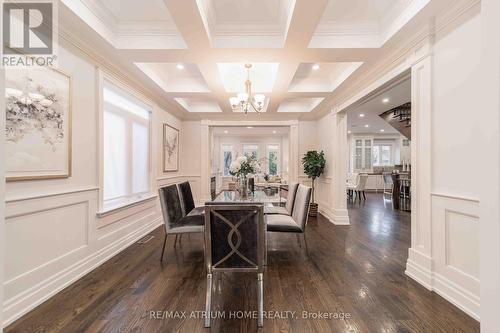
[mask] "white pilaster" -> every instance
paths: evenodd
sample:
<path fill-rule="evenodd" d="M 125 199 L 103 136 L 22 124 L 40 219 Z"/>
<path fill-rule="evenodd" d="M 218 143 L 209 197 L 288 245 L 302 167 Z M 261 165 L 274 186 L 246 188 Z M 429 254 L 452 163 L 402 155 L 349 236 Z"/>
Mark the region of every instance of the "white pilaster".
<path fill-rule="evenodd" d="M 200 139 L 201 137 L 200 148 L 201 148 L 200 165 L 201 172 L 200 173 L 201 178 L 200 181 L 200 197 L 202 202 L 211 201 L 210 188 L 211 167 L 210 162 L 210 128 L 208 124 L 202 121 L 200 128 Z"/>
<path fill-rule="evenodd" d="M 432 80 L 432 62 L 431 55 L 427 55 L 411 67 L 411 90 L 412 115 L 411 142 L 412 190 L 411 213 L 411 245 L 405 273 L 429 289 L 432 289 L 432 262 L 431 207 L 431 126 L 432 104 L 431 94 Z"/>
<path fill-rule="evenodd" d="M 328 161 L 331 165 L 333 169 L 333 180 L 331 184 L 331 199 L 332 205 L 330 215 L 334 224 L 341 225 L 349 225 L 349 218 L 346 203 L 346 191 L 347 163 L 348 155 L 347 128 L 347 115 L 345 111 L 338 112 L 334 111 L 331 115 L 333 119 L 332 124 L 332 139 L 334 143 L 331 156 Z"/>
<path fill-rule="evenodd" d="M 348 153 L 347 138 L 347 117 L 346 112 L 338 112 L 334 110 L 331 115 L 332 119 L 331 124 L 331 134 L 332 150 L 330 156 L 327 156 L 327 162 L 333 170 L 333 179 L 330 186 L 330 207 L 325 207 L 320 209 L 334 224 L 341 225 L 349 225 L 349 215 L 347 211 L 346 200 L 347 202 L 346 188 L 347 166 Z"/>
<path fill-rule="evenodd" d="M 289 183 L 298 182 L 298 177 L 301 158 L 299 155 L 299 141 L 298 124 L 290 124 L 289 145 L 289 149 L 290 153 L 289 158 Z"/>

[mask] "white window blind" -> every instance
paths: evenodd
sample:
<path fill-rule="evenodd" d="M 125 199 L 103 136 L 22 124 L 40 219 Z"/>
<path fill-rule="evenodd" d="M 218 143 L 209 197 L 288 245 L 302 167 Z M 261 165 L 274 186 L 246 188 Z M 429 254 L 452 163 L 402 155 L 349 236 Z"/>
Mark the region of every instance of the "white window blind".
<path fill-rule="evenodd" d="M 268 160 L 268 174 L 271 175 L 278 175 L 279 173 L 280 148 L 281 147 L 277 144 L 270 144 L 267 146 Z"/>
<path fill-rule="evenodd" d="M 223 172 L 223 176 L 231 176 L 230 171 L 230 164 L 232 163 L 233 153 L 233 146 L 229 144 L 223 144 L 222 147 L 222 156 Z"/>
<path fill-rule="evenodd" d="M 140 199 L 145 194 L 150 193 L 150 120 L 151 108 L 147 105 L 132 95 L 108 81 L 105 80 L 103 86 L 103 195 L 103 208 L 107 209 Z"/>
<path fill-rule="evenodd" d="M 243 144 L 243 155 L 244 155 L 248 157 L 252 157 L 256 159 L 258 156 L 258 145 L 256 144 Z"/>

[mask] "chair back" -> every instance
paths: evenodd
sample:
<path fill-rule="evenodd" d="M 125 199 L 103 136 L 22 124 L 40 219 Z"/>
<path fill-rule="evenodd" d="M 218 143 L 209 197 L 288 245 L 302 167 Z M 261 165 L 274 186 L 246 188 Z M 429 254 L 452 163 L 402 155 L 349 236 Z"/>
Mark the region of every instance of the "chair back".
<path fill-rule="evenodd" d="M 356 188 L 357 186 L 357 190 L 361 190 L 359 191 L 365 190 L 366 184 L 368 178 L 368 174 L 361 174 L 360 173 L 359 178 Z"/>
<path fill-rule="evenodd" d="M 302 231 L 304 231 L 308 219 L 309 207 L 311 196 L 312 188 L 301 184 L 299 184 L 296 192 L 293 209 L 292 216 L 293 220 L 298 224 Z"/>
<path fill-rule="evenodd" d="M 195 208 L 195 206 L 191 188 L 190 183 L 187 181 L 178 184 L 178 188 L 180 196 L 181 201 L 181 205 L 183 213 L 183 216 L 185 216 Z"/>
<path fill-rule="evenodd" d="M 264 263 L 266 227 L 264 221 L 263 208 L 263 204 L 232 204 L 228 205 L 212 204 L 208 203 L 205 208 L 205 260 L 208 274 L 214 271 L 242 271 L 263 272 Z"/>
<path fill-rule="evenodd" d="M 392 176 L 391 173 L 387 172 L 384 172 L 383 175 L 383 180 L 385 185 L 388 186 L 392 186 L 393 184 Z"/>
<path fill-rule="evenodd" d="M 159 194 L 162 211 L 163 218 L 166 230 L 167 233 L 183 217 L 183 214 L 180 200 L 177 185 L 173 184 L 160 188 L 159 189 Z"/>
<path fill-rule="evenodd" d="M 358 177 L 358 173 L 349 173 L 347 174 L 347 178 L 346 180 L 348 184 L 355 185 Z"/>
<path fill-rule="evenodd" d="M 293 209 L 296 193 L 298 187 L 298 183 L 290 183 L 288 187 L 288 192 L 286 201 L 285 208 L 290 215 L 293 213 Z"/>

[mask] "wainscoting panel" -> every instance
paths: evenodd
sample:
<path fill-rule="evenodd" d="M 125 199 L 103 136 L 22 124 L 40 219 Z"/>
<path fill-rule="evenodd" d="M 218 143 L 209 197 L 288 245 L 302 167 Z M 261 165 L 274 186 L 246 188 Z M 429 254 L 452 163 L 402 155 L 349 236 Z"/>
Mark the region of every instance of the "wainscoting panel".
<path fill-rule="evenodd" d="M 7 260 L 5 269 L 6 277 L 4 284 L 5 297 L 2 327 L 4 327 L 75 281 L 159 226 L 162 222 L 157 197 L 108 215 L 102 218 L 97 218 L 98 189 L 92 188 L 59 193 L 49 193 L 35 197 L 16 198 L 6 201 L 6 256 Z"/>
<path fill-rule="evenodd" d="M 432 193 L 432 244 L 434 264 L 433 279 L 433 289 L 438 293 L 455 304 L 474 318 L 479 319 L 479 204 L 479 200 Z"/>

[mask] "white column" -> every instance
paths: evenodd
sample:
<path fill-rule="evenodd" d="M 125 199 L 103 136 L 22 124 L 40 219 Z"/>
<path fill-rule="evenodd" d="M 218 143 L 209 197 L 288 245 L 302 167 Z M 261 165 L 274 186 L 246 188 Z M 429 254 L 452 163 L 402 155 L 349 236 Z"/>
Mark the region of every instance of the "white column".
<path fill-rule="evenodd" d="M 413 65 L 411 69 L 411 95 L 412 111 L 411 144 L 411 168 L 412 173 L 411 186 L 412 190 L 411 213 L 411 246 L 407 263 L 406 274 L 419 282 L 430 290 L 432 286 L 431 211 L 431 126 L 432 102 L 431 96 L 432 78 L 432 57 L 428 55 Z"/>
<path fill-rule="evenodd" d="M 211 200 L 210 189 L 211 166 L 210 163 L 210 129 L 208 124 L 202 121 L 200 127 L 200 139 L 201 137 L 200 148 L 201 152 L 200 161 L 200 199 L 203 203 Z"/>
<path fill-rule="evenodd" d="M 482 152 L 477 171 L 480 177 L 487 180 L 480 183 L 480 280 L 480 309 L 481 333 L 500 332 L 500 318 L 498 308 L 498 304 L 500 297 L 500 176 L 500 68 L 500 21 L 498 17 L 500 10 L 500 0 L 481 0 L 482 37 L 482 56 L 481 60 L 483 85 L 481 87 L 483 93 L 476 113 L 471 113 L 471 117 L 480 117 L 484 120 L 480 124 L 481 133 L 478 139 L 478 148 Z"/>
<path fill-rule="evenodd" d="M 301 156 L 299 156 L 299 143 L 298 124 L 293 124 L 290 126 L 289 143 L 289 183 L 296 182 L 300 181 L 298 176 L 300 165 Z"/>
<path fill-rule="evenodd" d="M 337 225 L 349 225 L 349 218 L 346 203 L 347 198 L 346 193 L 347 162 L 348 156 L 347 125 L 347 116 L 345 111 L 341 112 L 334 111 L 332 114 L 332 127 L 331 131 L 332 135 L 332 155 L 326 163 L 330 163 L 333 169 L 333 179 L 331 185 L 331 200 L 332 205 L 330 211 L 330 215 L 333 223 Z"/>

